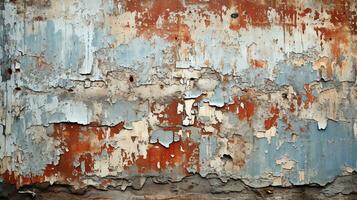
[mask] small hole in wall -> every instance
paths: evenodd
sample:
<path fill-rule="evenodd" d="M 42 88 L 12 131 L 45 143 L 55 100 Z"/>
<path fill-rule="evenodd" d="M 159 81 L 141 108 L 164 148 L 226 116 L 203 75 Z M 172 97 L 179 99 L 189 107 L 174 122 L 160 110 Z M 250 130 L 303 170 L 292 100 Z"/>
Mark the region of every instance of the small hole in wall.
<path fill-rule="evenodd" d="M 67 92 L 73 92 L 73 89 L 71 88 L 67 90 L 69 91 Z"/>
<path fill-rule="evenodd" d="M 160 87 L 160 89 L 163 89 L 164 87 L 165 86 L 161 84 Z"/>
<path fill-rule="evenodd" d="M 134 82 L 134 77 L 131 75 L 130 74 L 129 80 L 130 82 Z"/>
<path fill-rule="evenodd" d="M 240 15 L 237 13 L 232 13 L 231 16 L 231 18 L 235 19 L 236 18 Z"/>
<path fill-rule="evenodd" d="M 282 97 L 283 99 L 287 99 L 287 95 L 288 97 L 287 93 L 282 93 Z"/>
<path fill-rule="evenodd" d="M 232 155 L 226 154 L 222 154 L 224 155 L 220 158 L 224 161 L 231 161 L 234 159 L 230 156 Z"/>
<path fill-rule="evenodd" d="M 19 87 L 15 87 L 16 92 L 17 91 L 20 91 L 22 89 Z"/>
<path fill-rule="evenodd" d="M 12 69 L 11 68 L 7 68 L 7 74 L 12 75 Z"/>
<path fill-rule="evenodd" d="M 20 70 L 18 67 L 16 70 L 15 68 L 15 72 L 18 72 L 16 73 L 20 72 Z"/>

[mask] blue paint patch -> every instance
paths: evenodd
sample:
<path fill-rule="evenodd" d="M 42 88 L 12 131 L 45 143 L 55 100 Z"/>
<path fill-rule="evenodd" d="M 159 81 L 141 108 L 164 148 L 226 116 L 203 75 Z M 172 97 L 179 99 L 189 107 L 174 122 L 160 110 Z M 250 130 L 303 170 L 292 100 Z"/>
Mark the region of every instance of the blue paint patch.
<path fill-rule="evenodd" d="M 218 147 L 217 144 L 217 138 L 214 136 L 201 136 L 201 139 L 199 147 L 199 159 L 201 163 L 204 162 L 208 161 L 210 159 L 215 156 L 215 153 Z"/>
<path fill-rule="evenodd" d="M 276 83 L 281 86 L 285 85 L 289 85 L 293 86 L 294 89 L 300 92 L 305 90 L 304 89 L 304 84 L 306 84 L 319 80 L 319 76 L 317 72 L 313 70 L 312 65 L 311 63 L 308 63 L 300 67 L 294 66 L 290 64 L 280 62 L 277 67 L 278 73 L 275 80 Z"/>
<path fill-rule="evenodd" d="M 254 149 L 247 164 L 244 174 L 256 178 L 264 176 L 265 173 L 272 172 L 272 176 L 281 176 L 283 172 L 281 166 L 276 164 L 276 160 L 280 159 L 285 156 L 296 162 L 293 168 L 283 175 L 293 184 L 298 185 L 316 183 L 321 185 L 325 185 L 329 182 L 333 181 L 336 176 L 341 175 L 342 171 L 345 166 L 349 166 L 356 170 L 357 154 L 357 143 L 354 137 L 351 123 L 345 122 L 336 122 L 329 119 L 328 126 L 325 130 L 317 130 L 317 122 L 310 120 L 295 120 L 291 122 L 294 131 L 286 131 L 282 121 L 277 122 L 279 123 L 276 137 L 272 137 L 271 144 L 264 138 L 257 139 L 254 144 Z M 291 140 L 291 133 L 297 134 L 297 140 L 294 144 Z M 299 181 L 299 171 L 303 171 L 305 176 L 303 181 Z M 304 132 L 296 131 L 304 127 Z"/>
<path fill-rule="evenodd" d="M 184 98 L 187 99 L 194 99 L 198 97 L 202 94 L 202 91 L 196 88 L 195 88 L 193 89 L 192 89 L 188 91 L 185 92 Z"/>
<path fill-rule="evenodd" d="M 165 147 L 168 148 L 171 143 L 174 142 L 174 133 L 171 131 L 165 131 L 160 129 L 152 132 L 150 139 L 150 143 L 156 143 L 158 142 Z"/>
<path fill-rule="evenodd" d="M 138 102 L 132 102 L 120 100 L 112 104 L 104 104 L 103 107 L 103 118 L 102 116 L 103 121 L 102 124 L 112 126 L 117 124 L 121 122 L 124 122 L 124 127 L 128 129 L 132 129 L 132 122 L 142 120 L 146 115 L 149 111 L 148 105 L 146 103 L 142 104 L 136 103 Z"/>
<path fill-rule="evenodd" d="M 164 52 L 166 48 L 170 47 L 167 41 L 159 37 L 154 37 L 149 41 L 143 38 L 135 38 L 127 44 L 123 44 L 114 49 L 114 57 L 115 63 L 121 67 L 128 68 L 134 70 L 138 73 L 139 77 L 139 84 L 142 83 L 144 84 L 149 82 L 150 75 L 150 71 L 154 67 L 158 67 L 164 65 L 166 62 Z"/>

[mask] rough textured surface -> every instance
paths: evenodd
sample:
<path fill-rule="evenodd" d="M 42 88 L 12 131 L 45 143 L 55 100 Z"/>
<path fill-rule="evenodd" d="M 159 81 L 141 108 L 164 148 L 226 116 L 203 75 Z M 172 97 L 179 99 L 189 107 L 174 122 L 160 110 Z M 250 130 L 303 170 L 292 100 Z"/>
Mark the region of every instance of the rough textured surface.
<path fill-rule="evenodd" d="M 0 57 L 1 65 L 0 88 L 0 173 L 3 184 L 14 184 L 18 187 L 44 183 L 68 185 L 78 190 L 92 186 L 98 189 L 119 188 L 124 191 L 129 185 L 135 189 L 141 189 L 150 178 L 154 183 L 181 182 L 194 175 L 214 186 L 209 191 L 213 193 L 238 192 L 248 188 L 253 189 L 273 186 L 294 187 L 305 185 L 327 186 L 317 191 L 326 196 L 356 192 L 356 182 L 353 174 L 357 168 L 357 87 L 356 83 L 357 51 L 357 3 L 353 0 L 308 0 L 292 1 L 244 0 L 237 1 L 175 0 L 142 1 L 137 0 L 5 0 L 0 2 Z M 224 188 L 220 181 L 228 182 Z"/>

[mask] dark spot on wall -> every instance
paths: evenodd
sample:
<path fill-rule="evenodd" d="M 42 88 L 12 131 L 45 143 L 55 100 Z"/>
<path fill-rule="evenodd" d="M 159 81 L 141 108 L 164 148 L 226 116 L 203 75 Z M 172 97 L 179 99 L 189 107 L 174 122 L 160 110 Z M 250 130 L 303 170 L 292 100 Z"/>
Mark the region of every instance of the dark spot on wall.
<path fill-rule="evenodd" d="M 287 95 L 288 97 L 287 93 L 282 93 L 282 97 L 283 99 L 287 99 Z"/>
<path fill-rule="evenodd" d="M 237 13 L 232 13 L 231 16 L 231 18 L 235 19 L 236 18 L 240 15 Z"/>
<path fill-rule="evenodd" d="M 38 21 L 43 21 L 45 18 L 41 16 L 37 16 L 33 18 L 35 19 L 33 20 Z"/>
<path fill-rule="evenodd" d="M 130 82 L 134 82 L 134 77 L 131 75 L 130 74 L 129 80 Z"/>
<path fill-rule="evenodd" d="M 11 68 L 7 68 L 6 72 L 7 72 L 8 75 L 12 75 L 12 71 L 13 72 Z"/>
<path fill-rule="evenodd" d="M 233 161 L 233 157 L 232 159 L 231 155 L 227 154 L 223 154 L 223 157 L 222 155 L 221 159 L 226 162 L 227 161 Z"/>

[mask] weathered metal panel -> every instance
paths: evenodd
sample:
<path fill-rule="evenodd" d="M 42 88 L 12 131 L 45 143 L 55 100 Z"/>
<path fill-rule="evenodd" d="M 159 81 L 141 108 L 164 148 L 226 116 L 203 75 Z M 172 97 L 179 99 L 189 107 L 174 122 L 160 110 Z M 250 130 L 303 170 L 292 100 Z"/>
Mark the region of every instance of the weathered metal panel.
<path fill-rule="evenodd" d="M 140 188 L 148 177 L 157 177 L 158 182 L 177 181 L 194 174 L 226 180 L 239 179 L 250 187 L 283 186 L 312 184 L 325 185 L 339 176 L 351 174 L 357 169 L 357 89 L 356 85 L 357 49 L 357 4 L 354 0 L 316 1 L 221 0 L 217 1 L 195 0 L 160 0 L 156 1 L 124 0 L 10 0 L 1 2 L 0 33 L 1 84 L 0 131 L 0 173 L 4 182 L 19 186 L 44 182 L 68 184 L 80 188 L 91 185 L 99 188 L 136 186 Z"/>

